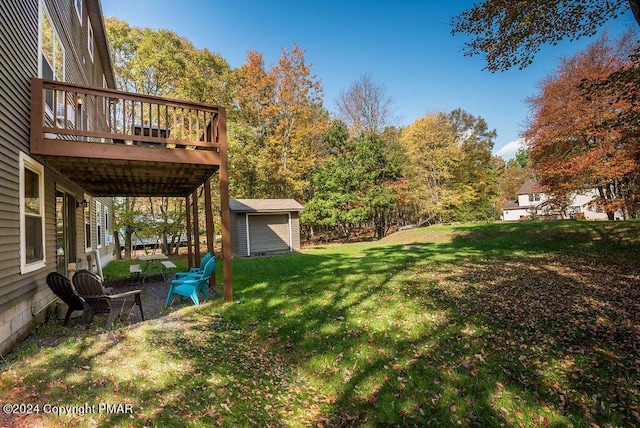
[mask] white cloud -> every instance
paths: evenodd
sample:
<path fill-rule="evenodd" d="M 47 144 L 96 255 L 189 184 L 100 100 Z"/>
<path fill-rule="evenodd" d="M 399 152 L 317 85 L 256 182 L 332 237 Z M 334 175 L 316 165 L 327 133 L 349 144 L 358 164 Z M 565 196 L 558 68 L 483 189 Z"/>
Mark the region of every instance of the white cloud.
<path fill-rule="evenodd" d="M 518 139 L 509 143 L 508 143 L 495 152 L 495 155 L 502 157 L 504 160 L 508 160 L 514 157 L 516 152 L 520 149 L 525 147 L 525 139 Z"/>

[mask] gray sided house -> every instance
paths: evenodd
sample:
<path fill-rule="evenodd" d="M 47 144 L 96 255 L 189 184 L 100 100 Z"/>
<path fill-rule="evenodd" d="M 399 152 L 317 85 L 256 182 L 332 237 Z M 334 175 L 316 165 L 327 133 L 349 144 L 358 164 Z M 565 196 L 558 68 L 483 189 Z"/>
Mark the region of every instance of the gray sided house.
<path fill-rule="evenodd" d="M 5 354 L 27 335 L 45 315 L 54 297 L 46 283 L 47 274 L 57 271 L 68 276 L 76 269 L 87 266 L 87 254 L 97 251 L 104 266 L 113 256 L 113 196 L 152 196 L 183 197 L 193 210 L 193 224 L 198 224 L 198 189 L 204 187 L 205 199 L 211 195 L 209 178 L 219 172 L 223 235 L 224 299 L 232 300 L 231 250 L 229 226 L 225 108 L 117 91 L 99 0 L 1 0 L 0 5 L 0 253 L 0 354 Z M 207 246 L 213 249 L 213 229 L 207 228 Z M 189 265 L 197 265 L 192 246 L 189 242 Z M 205 212 L 208 224 L 214 224 L 209 207 Z M 196 226 L 188 235 L 198 236 Z"/>
<path fill-rule="evenodd" d="M 241 256 L 250 256 L 279 254 L 300 251 L 300 225 L 299 221 L 300 213 L 305 208 L 294 199 L 230 199 L 232 252 Z"/>
<path fill-rule="evenodd" d="M 29 333 L 38 318 L 37 313 L 53 298 L 44 280 L 49 272 L 56 271 L 66 275 L 74 263 L 86 266 L 86 253 L 97 249 L 103 265 L 112 258 L 112 199 L 108 197 L 94 197 L 77 183 L 70 180 L 32 153 L 30 146 L 30 125 L 32 108 L 31 83 L 33 78 L 73 82 L 103 88 L 114 88 L 115 84 L 98 1 L 78 0 L 7 0 L 0 2 L 0 51 L 3 59 L 0 63 L 0 120 L 2 131 L 0 135 L 0 236 L 0 353 L 4 353 Z M 59 125 L 64 121 L 75 126 L 82 120 L 82 104 L 72 107 L 49 91 L 45 96 L 44 106 L 50 125 Z M 53 113 L 56 109 L 59 117 L 53 122 Z"/>

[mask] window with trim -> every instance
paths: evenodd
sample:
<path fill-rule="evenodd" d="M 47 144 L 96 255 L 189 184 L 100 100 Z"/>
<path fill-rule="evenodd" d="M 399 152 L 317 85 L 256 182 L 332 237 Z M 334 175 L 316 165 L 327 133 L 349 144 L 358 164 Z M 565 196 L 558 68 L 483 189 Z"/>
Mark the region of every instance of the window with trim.
<path fill-rule="evenodd" d="M 51 16 L 42 2 L 40 2 L 41 17 L 40 28 L 40 71 L 39 76 L 45 79 L 63 81 L 65 77 L 64 67 L 65 61 L 65 51 L 60 39 L 52 23 Z M 53 102 L 54 98 L 53 94 L 53 90 L 46 90 L 45 99 L 49 112 L 53 111 Z M 61 96 L 57 96 L 57 103 L 64 109 L 64 101 Z"/>
<path fill-rule="evenodd" d="M 86 253 L 92 249 L 91 216 L 91 200 L 89 196 L 85 195 L 83 200 L 90 201 L 84 209 L 85 236 L 85 247 Z"/>
<path fill-rule="evenodd" d="M 80 25 L 82 25 L 82 0 L 75 0 L 74 2 L 77 15 L 80 22 Z"/>
<path fill-rule="evenodd" d="M 88 27 L 87 46 L 89 54 L 89 55 L 93 61 L 94 58 L 94 40 L 92 26 L 90 22 L 88 22 L 87 27 Z"/>
<path fill-rule="evenodd" d="M 110 238 L 111 234 L 109 224 L 109 211 L 108 207 L 104 206 L 103 207 L 103 215 L 102 217 L 104 222 L 104 226 L 103 228 L 105 235 L 105 244 L 107 244 L 111 243 L 111 239 Z"/>
<path fill-rule="evenodd" d="M 20 153 L 19 161 L 20 165 L 20 242 L 21 274 L 27 273 L 45 267 L 46 262 L 44 250 L 45 246 L 44 217 L 44 167 L 24 153 Z"/>
<path fill-rule="evenodd" d="M 104 240 L 104 232 L 103 223 L 102 204 L 98 201 L 96 201 L 96 210 L 95 208 L 96 216 L 97 241 L 97 248 L 101 248 L 103 244 Z"/>

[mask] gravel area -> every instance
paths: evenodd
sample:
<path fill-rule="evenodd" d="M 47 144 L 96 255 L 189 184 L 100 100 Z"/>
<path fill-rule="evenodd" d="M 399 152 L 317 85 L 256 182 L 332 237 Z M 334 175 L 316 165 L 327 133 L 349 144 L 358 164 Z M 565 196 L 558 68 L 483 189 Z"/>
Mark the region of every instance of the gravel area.
<path fill-rule="evenodd" d="M 129 278 L 114 280 L 108 280 L 104 282 L 105 287 L 112 287 L 114 294 L 136 289 L 142 290 L 141 294 L 141 298 L 145 319 L 151 319 L 158 318 L 166 314 L 176 307 L 180 306 L 185 303 L 180 303 L 178 299 L 174 298 L 170 309 L 164 307 L 172 276 L 164 280 L 160 274 L 155 276 L 147 277 L 142 283 L 131 282 Z M 134 307 L 131 314 L 131 322 L 135 322 L 140 321 L 140 315 L 138 310 Z"/>
<path fill-rule="evenodd" d="M 15 356 L 20 354 L 21 349 L 35 346 L 39 348 L 56 346 L 69 338 L 92 331 L 96 333 L 105 331 L 105 326 L 107 319 L 107 314 L 96 314 L 90 326 L 80 325 L 80 316 L 71 319 L 67 325 L 63 326 L 63 320 L 55 318 L 53 310 L 48 320 L 23 341 L 16 346 L 8 355 L 0 355 L 0 366 L 12 360 Z M 112 287 L 114 294 L 136 289 L 141 289 L 141 299 L 145 320 L 158 319 L 182 307 L 194 304 L 188 298 L 181 301 L 176 297 L 173 298 L 169 308 L 164 307 L 172 276 L 163 279 L 161 275 L 145 278 L 144 283 L 131 282 L 129 278 L 105 281 L 105 287 Z M 140 310 L 135 305 L 131 311 L 129 317 L 123 317 L 111 328 L 114 329 L 134 325 L 141 322 Z M 210 297 L 215 298 L 215 294 L 210 292 Z"/>

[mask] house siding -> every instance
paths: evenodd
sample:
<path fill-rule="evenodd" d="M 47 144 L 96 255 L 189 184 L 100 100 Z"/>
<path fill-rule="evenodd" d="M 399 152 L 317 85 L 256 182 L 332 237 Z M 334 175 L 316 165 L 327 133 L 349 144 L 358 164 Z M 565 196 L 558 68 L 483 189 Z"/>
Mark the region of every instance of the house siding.
<path fill-rule="evenodd" d="M 37 1 L 6 0 L 0 8 L 0 53 L 3 59 L 0 64 L 0 124 L 2 131 L 0 135 L 0 149 L 2 153 L 0 165 L 0 234 L 4 237 L 0 241 L 0 308 L 2 326 L 0 330 L 0 353 L 4 353 L 30 332 L 35 321 L 31 315 L 30 307 L 33 300 L 42 298 L 43 290 L 39 285 L 42 275 L 40 271 L 25 275 L 20 275 L 20 258 L 19 181 L 19 151 L 28 152 L 29 138 L 30 104 L 30 78 L 37 74 L 38 6 Z"/>
<path fill-rule="evenodd" d="M 20 272 L 19 161 L 20 151 L 29 155 L 30 129 L 31 79 L 38 76 L 39 0 L 3 0 L 0 5 L 0 54 L 3 59 L 0 64 L 0 118 L 0 212 L 0 354 L 4 354 L 30 333 L 34 326 L 46 316 L 45 306 L 54 299 L 46 283 L 47 274 L 56 269 L 56 241 L 55 204 L 56 188 L 62 187 L 79 201 L 83 199 L 84 193 L 81 188 L 65 179 L 33 156 L 34 160 L 44 165 L 44 180 L 45 268 L 24 274 Z M 44 0 L 45 4 L 65 51 L 65 80 L 89 85 L 102 87 L 103 71 L 98 52 L 94 51 L 94 61 L 89 57 L 87 47 L 87 11 L 83 6 L 83 23 L 79 22 L 72 0 Z M 76 256 L 84 258 L 84 228 L 82 208 L 76 210 Z M 113 245 L 106 245 L 101 250 L 102 259 L 108 262 L 113 251 Z M 111 222 L 113 217 L 113 207 L 110 199 L 104 199 L 104 204 L 109 207 Z M 92 230 L 95 230 L 95 219 L 92 219 Z M 41 311 L 39 316 L 32 314 Z"/>
<path fill-rule="evenodd" d="M 512 221 L 521 220 L 530 216 L 534 213 L 545 215 L 544 207 L 540 208 L 545 202 L 549 201 L 549 197 L 546 193 L 540 192 L 535 189 L 536 184 L 528 182 L 524 184 L 518 192 L 518 200 L 513 203 L 508 203 L 503 206 L 503 213 L 502 220 L 507 221 Z M 607 214 L 601 211 L 591 209 L 590 204 L 598 195 L 595 190 L 578 193 L 571 194 L 571 202 L 568 207 L 567 212 L 564 213 L 564 218 L 569 218 L 573 215 L 580 214 L 587 220 L 608 220 Z M 614 214 L 616 219 L 623 219 L 623 212 L 618 211 Z"/>

